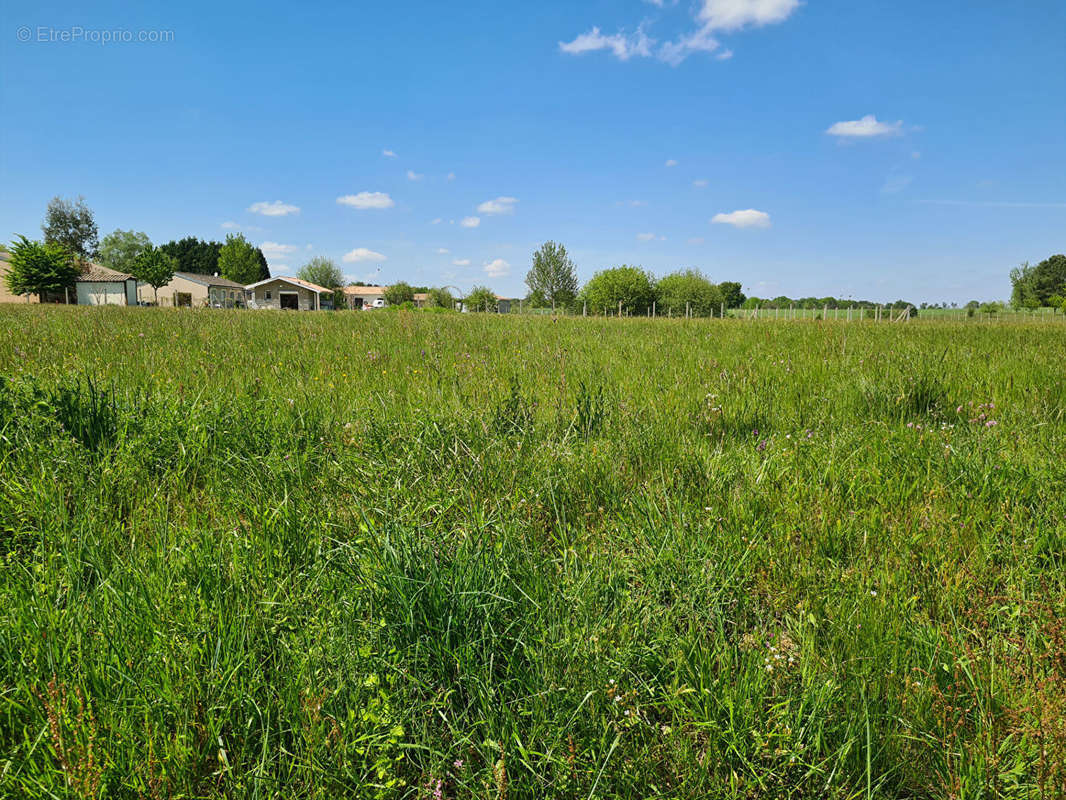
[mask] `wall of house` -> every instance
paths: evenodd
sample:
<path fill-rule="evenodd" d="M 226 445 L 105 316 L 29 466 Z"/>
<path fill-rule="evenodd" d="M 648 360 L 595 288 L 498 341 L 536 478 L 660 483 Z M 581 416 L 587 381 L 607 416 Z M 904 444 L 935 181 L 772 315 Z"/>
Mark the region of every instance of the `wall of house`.
<path fill-rule="evenodd" d="M 8 253 L 0 254 L 0 303 L 39 303 L 39 298 L 35 295 L 15 295 L 8 292 L 4 278 L 10 269 L 8 258 Z"/>
<path fill-rule="evenodd" d="M 94 306 L 103 305 L 129 305 L 132 297 L 132 304 L 136 304 L 137 293 L 135 281 L 77 281 L 76 286 L 77 304 Z"/>
<path fill-rule="evenodd" d="M 160 306 L 174 307 L 174 297 L 176 293 L 186 293 L 191 295 L 192 307 L 202 307 L 208 304 L 208 287 L 202 284 L 188 280 L 177 275 L 167 284 L 158 289 L 158 302 Z M 142 283 L 139 289 L 139 296 L 142 302 L 153 302 L 155 295 L 151 286 Z"/>
<path fill-rule="evenodd" d="M 302 287 L 298 287 L 279 281 L 275 281 L 255 288 L 248 302 L 250 308 L 267 309 L 280 309 L 280 292 L 296 292 L 298 296 L 299 310 L 315 310 L 317 306 L 315 299 L 315 293 Z"/>

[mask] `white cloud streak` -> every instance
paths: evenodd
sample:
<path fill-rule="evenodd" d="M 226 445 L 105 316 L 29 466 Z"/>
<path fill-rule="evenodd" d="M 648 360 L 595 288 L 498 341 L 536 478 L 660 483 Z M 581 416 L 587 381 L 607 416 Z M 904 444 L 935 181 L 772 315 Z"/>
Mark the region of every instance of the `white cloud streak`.
<path fill-rule="evenodd" d="M 892 123 L 878 121 L 873 114 L 865 116 L 858 120 L 836 122 L 827 129 L 826 133 L 839 138 L 852 139 L 861 139 L 892 136 L 899 135 L 902 131 L 903 121 Z"/>
<path fill-rule="evenodd" d="M 378 262 L 388 260 L 385 255 L 364 247 L 358 247 L 350 251 L 343 256 L 343 261 L 347 263 L 354 263 L 368 261 L 374 261 Z"/>
<path fill-rule="evenodd" d="M 381 192 L 369 192 L 365 191 L 354 195 L 346 195 L 337 198 L 336 203 L 362 210 L 371 209 L 387 209 L 393 207 L 395 204 L 389 194 Z"/>
<path fill-rule="evenodd" d="M 502 196 L 491 200 L 483 202 L 477 207 L 477 211 L 482 214 L 489 215 L 509 215 L 514 213 L 515 205 L 518 202 L 517 198 Z"/>
<path fill-rule="evenodd" d="M 767 228 L 771 226 L 769 213 L 752 209 L 745 210 L 738 210 L 728 213 L 718 213 L 711 220 L 711 224 L 727 224 L 737 228 Z"/>
<path fill-rule="evenodd" d="M 298 206 L 287 204 L 279 200 L 271 202 L 263 201 L 254 203 L 246 209 L 250 212 L 267 216 L 285 216 L 299 213 L 300 209 Z"/>
<path fill-rule="evenodd" d="M 508 276 L 510 272 L 510 264 L 503 259 L 499 258 L 485 264 L 484 269 L 485 273 L 490 277 L 496 278 Z"/>
<path fill-rule="evenodd" d="M 469 216 L 462 219 L 460 223 L 461 226 L 467 228 L 477 228 L 480 224 L 481 221 L 479 217 L 475 216 Z"/>

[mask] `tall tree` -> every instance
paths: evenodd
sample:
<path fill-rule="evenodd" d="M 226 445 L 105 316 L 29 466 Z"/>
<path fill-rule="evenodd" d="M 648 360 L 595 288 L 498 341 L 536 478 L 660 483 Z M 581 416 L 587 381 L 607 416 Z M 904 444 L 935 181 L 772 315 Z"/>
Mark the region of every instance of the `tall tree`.
<path fill-rule="evenodd" d="M 619 305 L 624 312 L 632 314 L 644 314 L 657 298 L 657 290 L 654 277 L 646 271 L 638 267 L 624 265 L 619 267 L 603 270 L 596 273 L 584 287 L 578 299 L 587 304 L 590 313 L 618 313 Z"/>
<path fill-rule="evenodd" d="M 120 272 L 133 274 L 133 266 L 137 259 L 143 252 L 152 249 L 152 244 L 148 236 L 144 232 L 125 231 L 117 229 L 104 237 L 99 247 L 99 262 L 105 266 Z"/>
<path fill-rule="evenodd" d="M 430 288 L 428 291 L 428 300 L 427 305 L 432 308 L 438 308 L 454 310 L 455 306 L 455 301 L 451 293 L 445 288 Z"/>
<path fill-rule="evenodd" d="M 388 286 L 385 290 L 383 297 L 386 303 L 391 306 L 397 306 L 404 303 L 413 302 L 414 296 L 413 288 L 405 282 L 401 281 Z"/>
<path fill-rule="evenodd" d="M 95 258 L 98 253 L 98 229 L 93 213 L 80 195 L 75 202 L 56 196 L 48 204 L 42 229 L 45 243 L 60 245 L 80 259 L 87 260 Z"/>
<path fill-rule="evenodd" d="M 740 308 L 743 304 L 746 298 L 741 290 L 742 288 L 740 282 L 734 282 L 729 281 L 719 283 L 718 287 L 723 297 L 723 301 L 727 308 Z"/>
<path fill-rule="evenodd" d="M 542 298 L 544 303 L 552 305 L 553 309 L 558 304 L 567 304 L 577 296 L 578 284 L 575 265 L 568 255 L 565 246 L 548 240 L 533 255 L 531 268 L 527 274 L 526 283 L 530 290 L 531 296 Z"/>
<path fill-rule="evenodd" d="M 173 240 L 160 246 L 162 250 L 176 259 L 177 265 L 177 271 L 205 275 L 214 275 L 218 270 L 218 259 L 223 244 L 216 241 L 204 241 L 192 236 L 188 236 L 178 240 Z"/>
<path fill-rule="evenodd" d="M 256 248 L 248 242 L 242 234 L 228 234 L 225 243 L 221 248 L 218 259 L 218 269 L 222 276 L 230 280 L 246 285 L 258 282 L 261 266 Z"/>
<path fill-rule="evenodd" d="M 664 277 L 658 282 L 659 296 L 659 313 L 683 314 L 688 309 L 695 315 L 704 317 L 720 313 L 723 297 L 718 287 L 696 270 L 691 269 L 672 273 Z"/>
<path fill-rule="evenodd" d="M 172 280 L 177 264 L 176 259 L 161 249 L 150 246 L 144 250 L 136 258 L 129 271 L 137 279 L 152 286 L 154 291 L 154 298 L 158 305 L 158 288 L 168 283 Z"/>
<path fill-rule="evenodd" d="M 39 242 L 20 235 L 8 248 L 10 255 L 10 269 L 5 276 L 6 287 L 13 295 L 36 293 L 43 301 L 45 293 L 62 291 L 73 286 L 80 273 L 80 266 L 71 252 L 61 245 L 53 242 Z"/>
<path fill-rule="evenodd" d="M 464 307 L 469 311 L 480 312 L 497 311 L 498 302 L 495 293 L 486 286 L 474 286 L 464 300 Z"/>
<path fill-rule="evenodd" d="M 296 274 L 300 279 L 314 283 L 326 288 L 335 289 L 343 285 L 344 277 L 342 272 L 332 259 L 321 256 L 317 256 L 309 260 Z"/>
<path fill-rule="evenodd" d="M 1055 254 L 1034 266 L 1024 263 L 1018 268 L 1011 271 L 1010 276 L 1012 284 L 1012 304 L 1018 307 L 1035 308 L 1050 305 L 1052 296 L 1066 292 L 1066 255 Z"/>

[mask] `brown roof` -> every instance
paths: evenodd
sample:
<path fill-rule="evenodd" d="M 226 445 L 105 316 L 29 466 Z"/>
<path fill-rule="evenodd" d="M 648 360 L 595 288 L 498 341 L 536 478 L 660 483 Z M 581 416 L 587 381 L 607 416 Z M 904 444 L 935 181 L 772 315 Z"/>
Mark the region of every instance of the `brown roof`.
<path fill-rule="evenodd" d="M 133 276 L 129 274 L 116 271 L 99 264 L 90 262 L 86 264 L 81 274 L 77 280 L 84 282 L 123 282 L 127 280 L 135 280 Z"/>
<path fill-rule="evenodd" d="M 244 290 L 244 285 L 234 281 L 219 276 L 202 274 L 185 272 L 174 272 L 175 277 L 181 277 L 212 286 L 219 286 Z"/>
<path fill-rule="evenodd" d="M 346 286 L 343 290 L 345 294 L 354 295 L 369 295 L 384 294 L 387 287 L 375 286 Z"/>

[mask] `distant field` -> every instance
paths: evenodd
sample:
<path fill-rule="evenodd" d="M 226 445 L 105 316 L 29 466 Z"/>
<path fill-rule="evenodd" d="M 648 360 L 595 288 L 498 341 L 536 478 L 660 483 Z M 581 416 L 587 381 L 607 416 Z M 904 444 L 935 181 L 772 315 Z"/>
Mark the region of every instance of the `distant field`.
<path fill-rule="evenodd" d="M 530 315 L 316 314 L 2 306 L 0 314 L 0 797 L 525 798 L 1055 798 L 1066 794 L 1066 328 L 1059 319 L 1012 325 L 545 318 Z"/>

